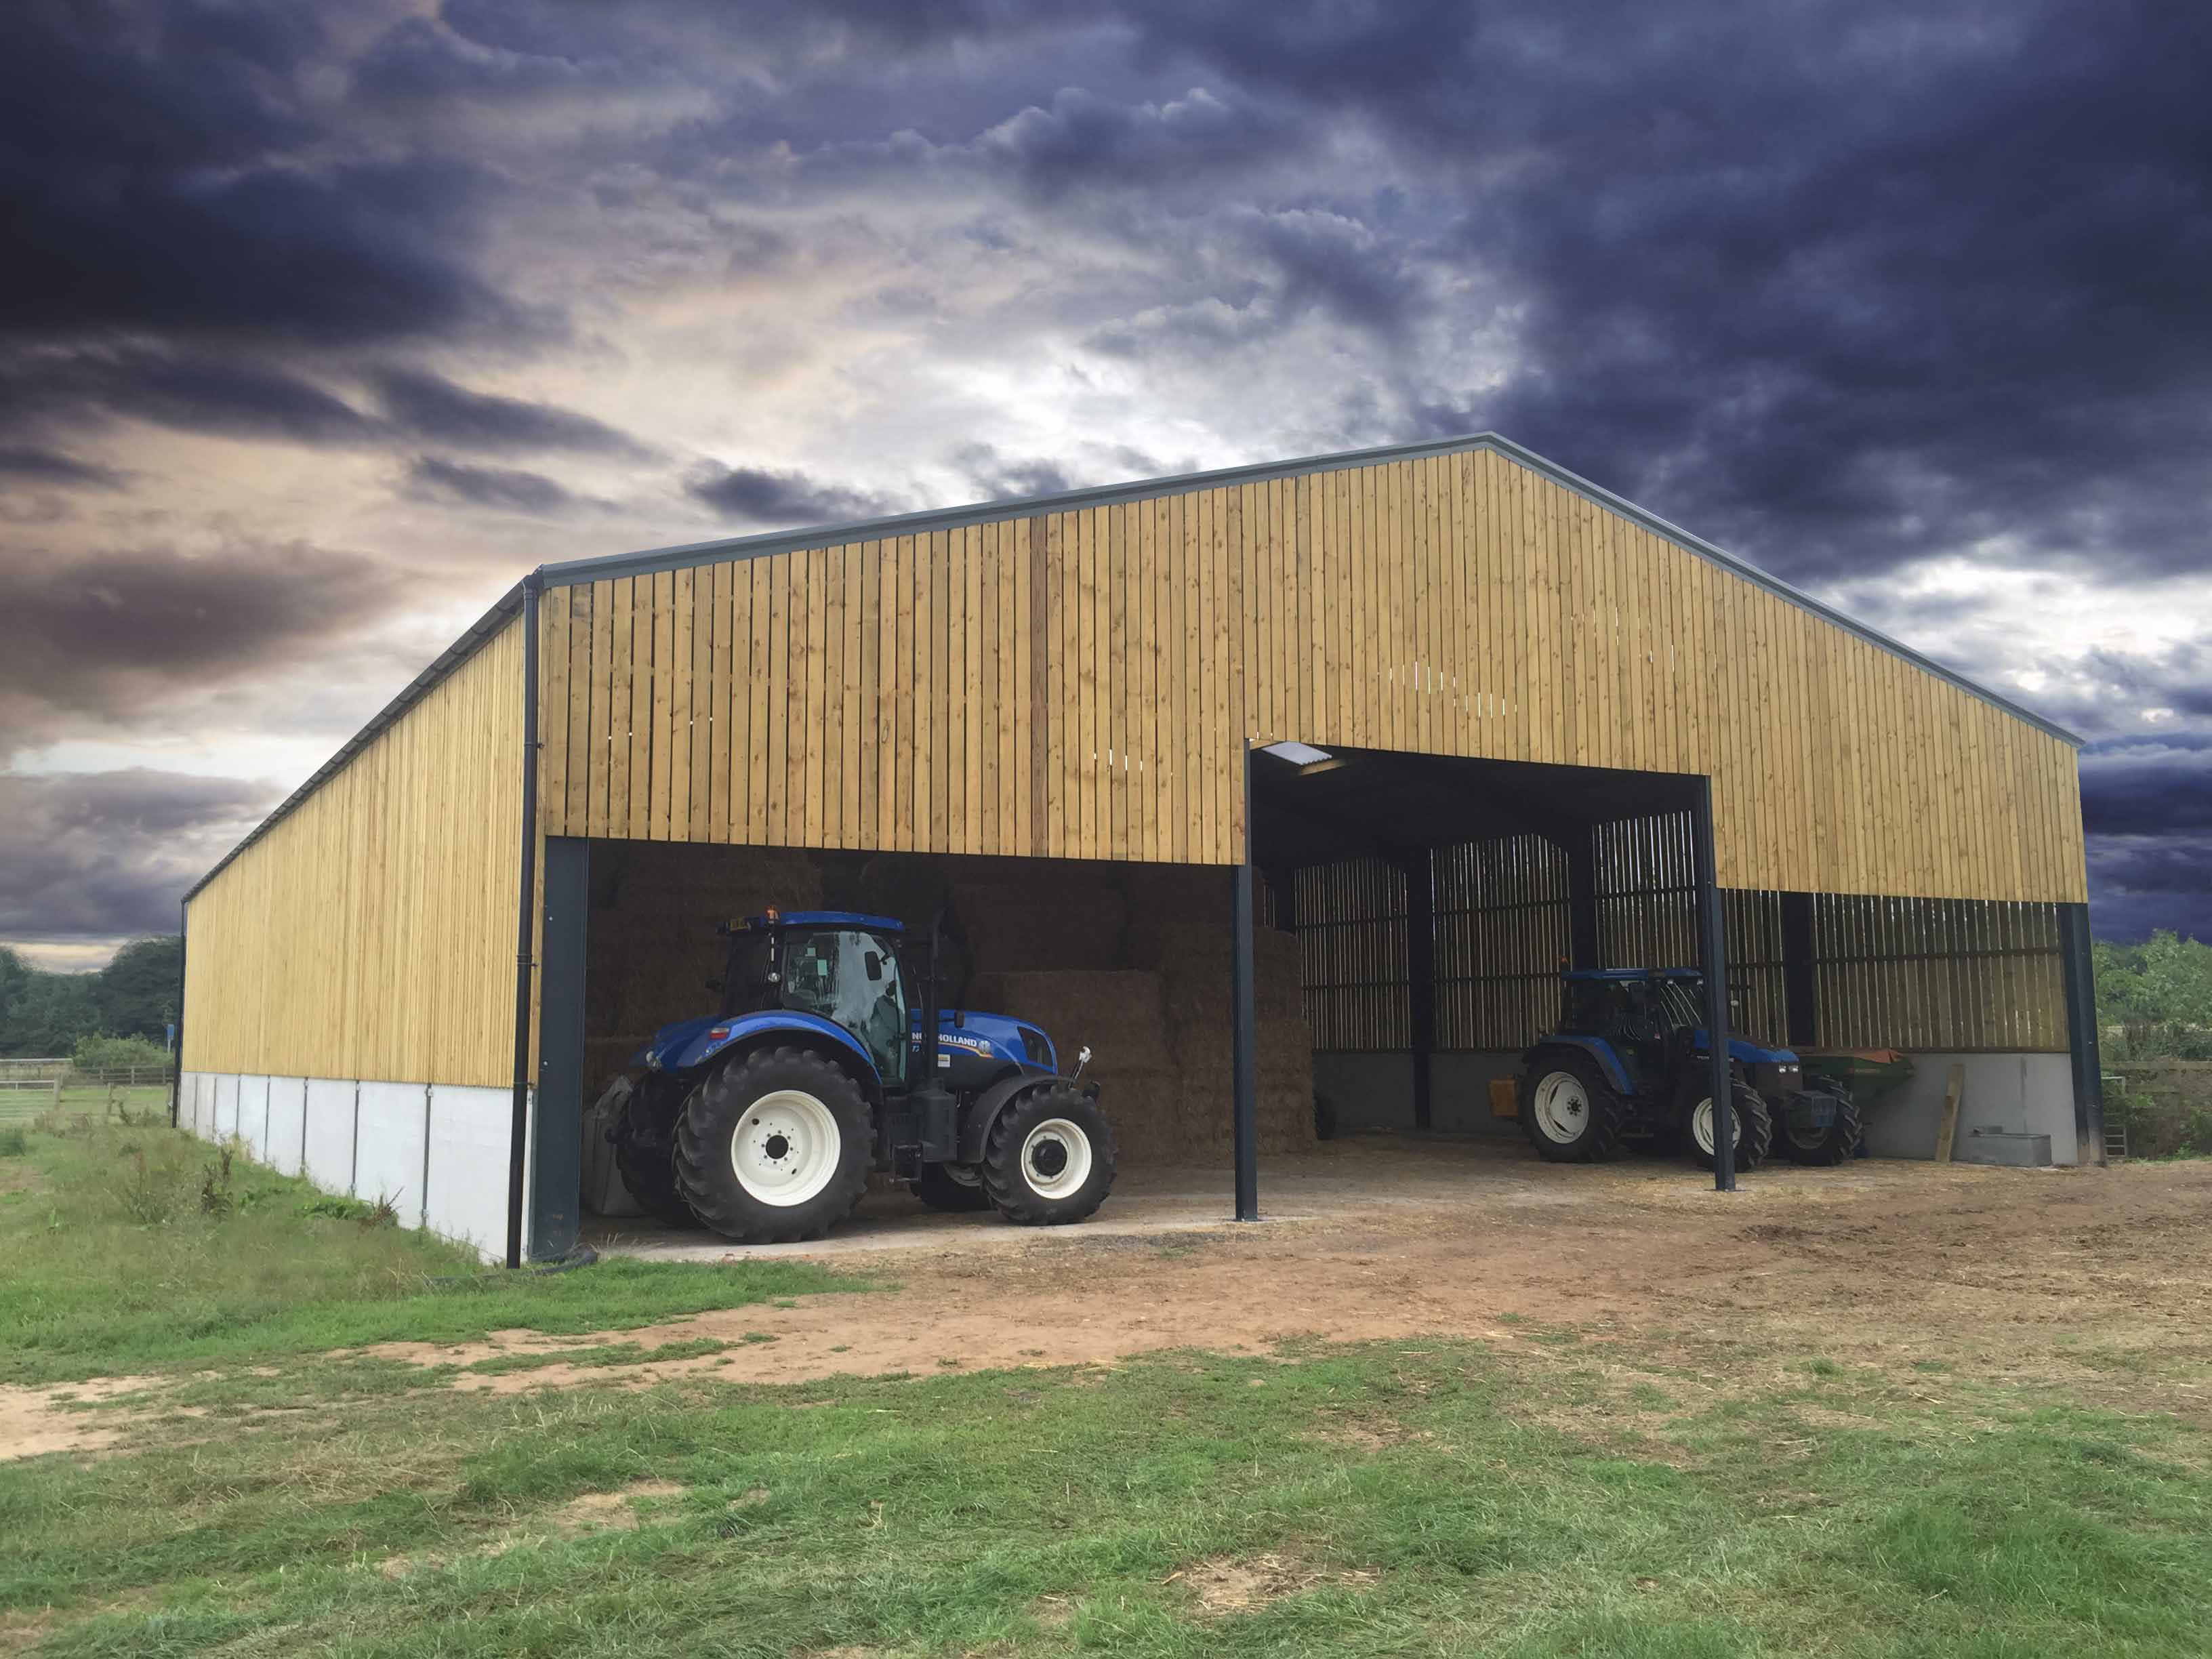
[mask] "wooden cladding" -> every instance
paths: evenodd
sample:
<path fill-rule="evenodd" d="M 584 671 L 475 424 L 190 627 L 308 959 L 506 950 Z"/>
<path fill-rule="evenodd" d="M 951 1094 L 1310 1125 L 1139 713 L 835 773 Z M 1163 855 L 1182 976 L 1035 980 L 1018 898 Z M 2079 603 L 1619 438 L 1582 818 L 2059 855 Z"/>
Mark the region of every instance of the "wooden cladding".
<path fill-rule="evenodd" d="M 1410 936 L 1407 873 L 1401 867 L 1378 860 L 1364 859 L 1299 870 L 1295 876 L 1292 910 L 1300 950 L 1305 1015 L 1316 1050 L 1399 1050 L 1412 1042 L 1408 967 Z"/>
<path fill-rule="evenodd" d="M 516 923 L 524 700 L 523 629 L 515 623 L 495 636 L 214 878 L 188 904 L 184 1068 L 195 1071 L 501 1086 L 513 1081 Z"/>
<path fill-rule="evenodd" d="M 1894 900 L 1880 896 L 1818 896 L 1814 909 L 1820 1036 L 1825 1046 L 1850 1048 L 1887 1047 L 1921 1050 L 2065 1051 L 2069 1045 L 2058 919 L 2051 905 Z"/>
<path fill-rule="evenodd" d="M 1725 887 L 2051 901 L 2085 896 L 2077 775 L 2070 745 L 1491 448 L 1477 448 L 555 587 L 543 606 L 545 720 L 543 811 L 551 834 L 1230 864 L 1243 855 L 1242 746 L 1283 740 L 1712 775 L 1720 880 Z"/>
<path fill-rule="evenodd" d="M 1560 1008 L 1559 975 L 1571 953 L 1567 858 L 1563 848 L 1541 836 L 1525 835 L 1442 848 L 1434 854 L 1437 1045 L 1443 1049 L 1493 1050 L 1519 1048 L 1556 1022 Z"/>

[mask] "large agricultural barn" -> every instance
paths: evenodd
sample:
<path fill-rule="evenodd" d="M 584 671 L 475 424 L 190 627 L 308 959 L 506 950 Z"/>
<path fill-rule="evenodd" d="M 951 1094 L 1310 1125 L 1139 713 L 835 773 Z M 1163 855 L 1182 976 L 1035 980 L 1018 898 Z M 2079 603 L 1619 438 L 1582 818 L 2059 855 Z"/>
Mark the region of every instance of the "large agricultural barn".
<path fill-rule="evenodd" d="M 1231 1163 L 1249 1213 L 1263 1154 L 1311 1146 L 1317 1087 L 1346 1127 L 1500 1133 L 1486 1085 L 1557 1013 L 1560 967 L 1709 962 L 1721 934 L 1740 1030 L 1798 1047 L 1909 1054 L 1913 1080 L 1870 1114 L 1875 1152 L 1928 1157 L 1947 1076 L 1964 1066 L 1963 1156 L 2094 1162 L 2101 1144 L 2075 738 L 1504 439 L 1482 435 L 542 568 L 510 592 L 190 893 L 179 1120 L 338 1190 L 393 1196 L 404 1218 L 497 1252 L 556 1256 L 577 1238 L 581 1111 L 656 1024 L 710 1010 L 717 921 L 778 903 L 921 914 L 948 903 L 965 938 L 964 997 L 1092 1045 L 1126 1162 Z"/>

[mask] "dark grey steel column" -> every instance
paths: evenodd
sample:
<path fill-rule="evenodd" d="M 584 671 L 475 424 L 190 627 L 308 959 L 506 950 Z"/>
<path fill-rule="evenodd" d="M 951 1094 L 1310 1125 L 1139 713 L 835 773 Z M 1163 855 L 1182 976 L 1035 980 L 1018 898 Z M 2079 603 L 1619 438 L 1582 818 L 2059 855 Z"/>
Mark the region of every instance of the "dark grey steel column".
<path fill-rule="evenodd" d="M 560 1258 L 575 1249 L 580 1222 L 580 1164 L 590 842 L 579 837 L 549 837 L 546 842 L 539 992 L 539 1063 L 532 1160 L 532 1223 L 528 1256 L 539 1261 Z"/>
<path fill-rule="evenodd" d="M 1781 945 L 1787 1044 L 1801 1053 L 1818 1043 L 1817 991 L 1813 894 L 1785 890 L 1780 896 Z"/>
<path fill-rule="evenodd" d="M 1588 826 L 1561 841 L 1567 857 L 1571 966 L 1577 969 L 1594 969 L 1602 966 L 1599 934 L 1594 830 Z"/>
<path fill-rule="evenodd" d="M 1256 1006 L 1255 980 L 1253 823 L 1256 805 L 1252 789 L 1253 754 L 1248 744 L 1243 752 L 1243 774 L 1245 824 L 1243 858 L 1232 874 L 1232 1078 L 1236 1219 L 1255 1222 L 1259 1218 L 1256 1193 Z"/>
<path fill-rule="evenodd" d="M 1711 779 L 1698 779 L 1693 811 L 1697 866 L 1697 893 L 1710 1063 L 1709 1085 L 1714 1106 L 1715 1189 L 1724 1192 L 1735 1189 L 1735 1128 L 1732 1094 L 1723 915 L 1717 882 Z"/>
<path fill-rule="evenodd" d="M 1424 1130 L 1432 1127 L 1433 1056 L 1435 1043 L 1435 950 L 1433 901 L 1432 854 L 1425 851 L 1406 860 L 1402 866 L 1407 881 L 1408 911 L 1407 951 L 1413 1119 L 1415 1128 Z"/>
<path fill-rule="evenodd" d="M 2078 1161 L 2084 1165 L 2106 1163 L 2100 1045 L 2090 932 L 2087 904 L 2062 902 L 2057 908 L 2071 1059 Z"/>

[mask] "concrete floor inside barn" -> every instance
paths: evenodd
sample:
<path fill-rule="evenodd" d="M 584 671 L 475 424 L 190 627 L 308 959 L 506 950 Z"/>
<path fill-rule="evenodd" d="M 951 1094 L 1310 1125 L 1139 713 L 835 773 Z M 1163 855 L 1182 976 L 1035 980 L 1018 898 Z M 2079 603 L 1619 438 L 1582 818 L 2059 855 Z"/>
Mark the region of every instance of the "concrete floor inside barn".
<path fill-rule="evenodd" d="M 1547 1164 L 1523 1144 L 1485 1137 L 1364 1133 L 1322 1144 L 1309 1153 L 1262 1155 L 1260 1164 L 1261 1228 L 1296 1223 L 1325 1228 L 1434 1214 L 1464 1225 L 1492 1212 L 1502 1221 L 1532 1209 L 1608 1208 L 1621 1202 L 1729 1204 L 1745 1197 L 1714 1193 L 1710 1174 L 1678 1158 L 1635 1158 L 1597 1166 Z M 1008 1225 L 992 1214 L 944 1215 L 878 1177 L 854 1214 L 822 1241 L 744 1247 L 704 1231 L 666 1227 L 647 1218 L 586 1218 L 581 1241 L 603 1255 L 665 1261 L 712 1261 L 793 1255 L 830 1256 L 917 1249 L 958 1253 L 1143 1239 L 1233 1228 L 1231 1172 L 1225 1154 L 1216 1164 L 1123 1168 L 1110 1198 L 1091 1220 L 1070 1228 L 1034 1229 Z M 1808 1169 L 1778 1162 L 1742 1177 L 1744 1188 L 1767 1200 L 1795 1198 L 1809 1208 L 1913 1193 L 1927 1186 L 1940 1167 L 1925 1161 L 1863 1159 L 1838 1169 Z M 1970 1173 L 2020 1185 L 2024 1198 L 2054 1171 L 1975 1169 Z M 1944 1175 L 1967 1174 L 1967 1166 L 1953 1164 Z"/>

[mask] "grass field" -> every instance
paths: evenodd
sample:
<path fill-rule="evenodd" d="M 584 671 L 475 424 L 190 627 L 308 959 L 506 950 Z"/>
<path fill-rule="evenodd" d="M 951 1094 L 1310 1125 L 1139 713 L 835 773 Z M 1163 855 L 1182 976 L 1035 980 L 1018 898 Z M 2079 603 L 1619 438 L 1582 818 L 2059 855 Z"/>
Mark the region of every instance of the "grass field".
<path fill-rule="evenodd" d="M 59 1110 L 65 1115 L 101 1118 L 110 1115 L 118 1105 L 131 1117 L 141 1121 L 167 1120 L 168 1089 L 163 1085 L 109 1088 L 87 1085 L 64 1087 L 59 1095 Z M 31 1122 L 56 1108 L 56 1098 L 50 1086 L 33 1087 L 11 1086 L 0 1088 L 0 1124 Z"/>
<path fill-rule="evenodd" d="M 439 1368 L 331 1358 L 324 1350 L 421 1319 L 456 1333 L 495 1304 L 550 1331 L 638 1324 L 648 1306 L 697 1304 L 697 1275 L 599 1268 L 468 1298 L 422 1291 L 421 1276 L 457 1267 L 431 1243 L 271 1200 L 131 1232 L 111 1190 L 118 1142 L 33 1136 L 26 1158 L 1 1161 L 0 1249 L 43 1251 L 50 1296 L 9 1353 L 42 1376 L 130 1364 L 173 1383 L 79 1403 L 130 1426 L 107 1453 L 0 1464 L 0 1640 L 55 1653 L 1060 1655 L 1892 1656 L 2202 1655 L 2212 1622 L 2212 1442 L 2191 1420 L 2123 1405 L 2091 1409 L 2009 1368 L 1843 1363 L 1740 1329 L 1665 1333 L 1518 1323 L 1513 1344 L 1434 1340 L 1295 1346 L 1272 1357 L 1173 1352 L 1103 1367 L 823 1379 L 781 1388 L 719 1381 L 711 1342 L 685 1348 L 698 1370 L 639 1387 L 662 1340 L 642 1329 L 572 1386 L 529 1390 L 531 1358 Z M 70 1317 L 96 1312 L 91 1275 L 136 1265 L 208 1312 L 172 1338 L 131 1316 L 70 1339 Z M 264 1276 L 171 1238 L 252 1224 L 252 1247 L 289 1263 Z M 775 1284 L 726 1277 L 738 1298 L 834 1288 L 823 1275 Z M 489 1376 L 522 1392 L 465 1392 L 449 1385 Z"/>

